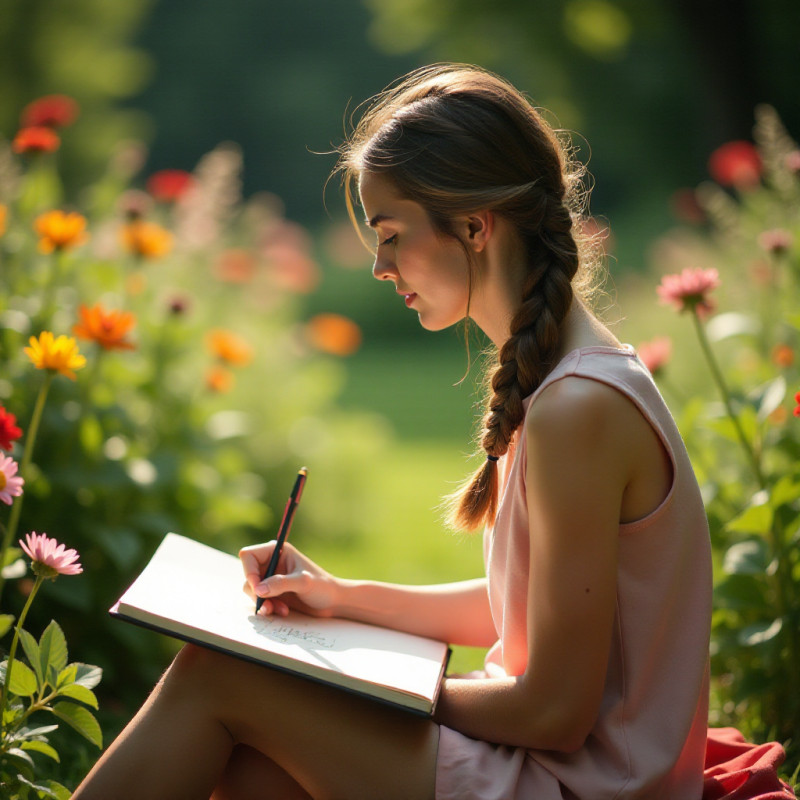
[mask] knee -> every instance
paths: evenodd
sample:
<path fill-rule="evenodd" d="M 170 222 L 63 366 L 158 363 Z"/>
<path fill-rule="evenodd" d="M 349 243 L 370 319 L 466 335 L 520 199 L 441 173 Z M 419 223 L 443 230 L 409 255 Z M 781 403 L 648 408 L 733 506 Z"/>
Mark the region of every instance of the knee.
<path fill-rule="evenodd" d="M 199 689 L 207 693 L 209 686 L 219 685 L 219 679 L 224 672 L 226 664 L 230 659 L 217 651 L 191 644 L 187 644 L 179 652 L 166 672 L 161 683 L 195 691 Z"/>

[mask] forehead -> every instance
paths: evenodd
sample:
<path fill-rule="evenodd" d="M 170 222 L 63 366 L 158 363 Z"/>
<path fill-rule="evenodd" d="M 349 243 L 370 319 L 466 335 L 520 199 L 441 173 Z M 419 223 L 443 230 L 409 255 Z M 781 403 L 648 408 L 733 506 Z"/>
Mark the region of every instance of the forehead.
<path fill-rule="evenodd" d="M 389 219 L 405 219 L 418 213 L 421 208 L 418 204 L 400 196 L 391 180 L 379 174 L 368 172 L 359 175 L 358 187 L 361 203 L 369 226 L 373 227 Z"/>

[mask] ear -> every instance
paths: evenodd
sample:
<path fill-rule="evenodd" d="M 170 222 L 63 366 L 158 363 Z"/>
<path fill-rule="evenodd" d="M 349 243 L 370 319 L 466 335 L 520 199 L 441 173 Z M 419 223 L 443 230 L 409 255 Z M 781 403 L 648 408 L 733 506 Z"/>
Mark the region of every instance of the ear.
<path fill-rule="evenodd" d="M 482 252 L 493 235 L 494 230 L 495 218 L 493 212 L 487 210 L 474 213 L 467 218 L 468 240 L 470 245 L 475 252 Z"/>

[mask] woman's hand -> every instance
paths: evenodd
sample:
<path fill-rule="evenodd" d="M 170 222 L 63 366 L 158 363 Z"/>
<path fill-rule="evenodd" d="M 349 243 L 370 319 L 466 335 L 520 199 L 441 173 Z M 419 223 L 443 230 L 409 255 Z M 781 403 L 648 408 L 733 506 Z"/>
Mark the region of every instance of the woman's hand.
<path fill-rule="evenodd" d="M 286 616 L 291 608 L 313 616 L 333 616 L 333 608 L 337 595 L 337 580 L 305 556 L 290 544 L 286 543 L 281 553 L 276 573 L 268 579 L 262 579 L 277 542 L 271 541 L 267 543 L 243 548 L 239 553 L 246 579 L 244 591 L 253 598 L 262 597 L 264 601 L 258 613 L 264 615 L 276 614 L 280 616 Z"/>

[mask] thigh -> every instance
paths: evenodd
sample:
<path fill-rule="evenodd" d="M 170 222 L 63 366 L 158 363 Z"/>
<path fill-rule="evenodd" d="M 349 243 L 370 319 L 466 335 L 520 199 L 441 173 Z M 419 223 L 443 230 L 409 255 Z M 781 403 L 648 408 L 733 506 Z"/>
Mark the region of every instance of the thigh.
<path fill-rule="evenodd" d="M 203 648 L 188 646 L 181 652 L 166 677 L 171 688 L 203 703 L 214 718 L 227 728 L 236 743 L 248 745 L 279 765 L 314 798 L 337 800 L 348 798 L 404 798 L 433 798 L 439 728 L 431 721 L 354 695 Z"/>
<path fill-rule="evenodd" d="M 238 745 L 234 748 L 223 775 L 210 800 L 312 800 L 309 794 L 287 773 L 273 761 L 247 745 Z"/>

